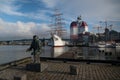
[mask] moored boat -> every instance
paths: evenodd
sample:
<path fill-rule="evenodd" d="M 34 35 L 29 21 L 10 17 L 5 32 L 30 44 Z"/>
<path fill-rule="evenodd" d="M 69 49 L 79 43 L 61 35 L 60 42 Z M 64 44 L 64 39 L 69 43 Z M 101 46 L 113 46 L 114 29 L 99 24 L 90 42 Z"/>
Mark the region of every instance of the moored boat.
<path fill-rule="evenodd" d="M 62 38 L 55 34 L 52 34 L 51 45 L 51 46 L 56 47 L 62 47 L 66 45 L 66 42 L 61 39 Z"/>
<path fill-rule="evenodd" d="M 116 43 L 114 46 L 116 47 L 114 48 L 120 48 L 120 43 Z"/>
<path fill-rule="evenodd" d="M 93 47 L 104 48 L 115 48 L 115 46 L 111 43 L 100 42 L 98 43 L 90 44 L 89 47 Z"/>

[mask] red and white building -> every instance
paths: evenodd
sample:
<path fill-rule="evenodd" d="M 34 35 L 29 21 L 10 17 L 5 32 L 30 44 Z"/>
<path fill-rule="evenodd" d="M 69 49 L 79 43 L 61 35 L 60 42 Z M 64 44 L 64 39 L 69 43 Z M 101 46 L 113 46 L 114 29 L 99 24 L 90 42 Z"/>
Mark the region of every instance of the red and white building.
<path fill-rule="evenodd" d="M 77 21 L 73 21 L 70 25 L 70 39 L 73 41 L 87 41 L 88 37 L 89 37 L 88 26 L 86 22 L 81 20 L 81 16 L 77 18 Z"/>
<path fill-rule="evenodd" d="M 78 29 L 77 22 L 73 21 L 70 26 L 70 39 L 74 40 L 78 39 Z"/>

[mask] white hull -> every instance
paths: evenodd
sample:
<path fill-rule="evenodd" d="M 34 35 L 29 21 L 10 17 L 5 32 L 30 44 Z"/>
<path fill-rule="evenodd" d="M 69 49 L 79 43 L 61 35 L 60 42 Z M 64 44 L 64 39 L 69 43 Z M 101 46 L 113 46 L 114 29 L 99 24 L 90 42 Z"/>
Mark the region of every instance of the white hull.
<path fill-rule="evenodd" d="M 105 44 L 98 44 L 97 47 L 102 48 L 102 47 L 106 47 Z"/>
<path fill-rule="evenodd" d="M 120 48 L 120 43 L 116 43 L 115 46 L 116 48 Z"/>
<path fill-rule="evenodd" d="M 61 47 L 65 46 L 66 42 L 64 41 L 58 36 L 54 34 L 52 35 L 51 46 L 56 47 Z"/>
<path fill-rule="evenodd" d="M 98 44 L 98 47 L 103 48 L 113 48 L 115 47 L 111 44 Z"/>
<path fill-rule="evenodd" d="M 90 47 L 94 47 L 103 48 L 114 48 L 113 44 L 103 43 L 97 43 L 95 44 L 91 44 Z"/>

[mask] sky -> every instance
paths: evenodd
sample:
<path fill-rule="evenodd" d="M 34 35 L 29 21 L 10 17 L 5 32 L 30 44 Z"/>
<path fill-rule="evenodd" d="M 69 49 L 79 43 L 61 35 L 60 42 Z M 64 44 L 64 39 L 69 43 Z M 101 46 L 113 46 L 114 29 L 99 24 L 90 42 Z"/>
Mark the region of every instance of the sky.
<path fill-rule="evenodd" d="M 33 35 L 37 35 L 41 38 L 49 38 L 49 33 L 50 27 L 49 25 L 51 24 L 52 16 L 54 12 L 55 9 L 59 9 L 61 13 L 63 13 L 62 18 L 63 16 L 65 24 L 64 27 L 66 28 L 67 32 L 65 36 L 68 37 L 69 37 L 70 29 L 70 24 L 72 21 L 76 21 L 77 17 L 81 15 L 83 21 L 87 22 L 88 26 L 89 32 L 97 32 L 97 29 L 94 27 L 101 26 L 104 28 L 105 26 L 104 22 L 107 21 L 108 25 L 108 26 L 112 24 L 113 26 L 113 30 L 120 31 L 120 0 L 0 0 L 0 41 L 3 40 L 10 40 L 27 39 L 31 39 Z M 100 23 L 101 22 L 103 23 Z"/>

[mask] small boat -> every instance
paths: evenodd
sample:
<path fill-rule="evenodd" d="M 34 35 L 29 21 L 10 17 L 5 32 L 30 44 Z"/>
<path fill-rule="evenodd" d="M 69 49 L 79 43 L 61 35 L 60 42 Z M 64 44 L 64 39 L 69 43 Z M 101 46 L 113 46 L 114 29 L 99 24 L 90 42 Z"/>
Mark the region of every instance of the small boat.
<path fill-rule="evenodd" d="M 104 46 L 107 48 L 114 48 L 114 45 L 112 44 L 108 44 L 108 43 Z"/>
<path fill-rule="evenodd" d="M 99 43 L 93 43 L 89 44 L 89 47 L 95 47 L 100 48 L 105 47 L 105 43 L 101 42 L 97 42 Z"/>
<path fill-rule="evenodd" d="M 114 47 L 115 45 L 115 48 L 120 48 L 120 43 L 115 43 Z"/>
<path fill-rule="evenodd" d="M 98 47 L 101 48 L 115 48 L 113 44 L 109 43 L 104 43 L 102 44 L 98 44 Z"/>
<path fill-rule="evenodd" d="M 114 45 L 110 43 L 108 43 L 102 42 L 104 43 L 100 42 L 99 43 L 95 43 L 88 46 L 90 47 L 94 47 L 103 48 L 114 48 Z"/>

